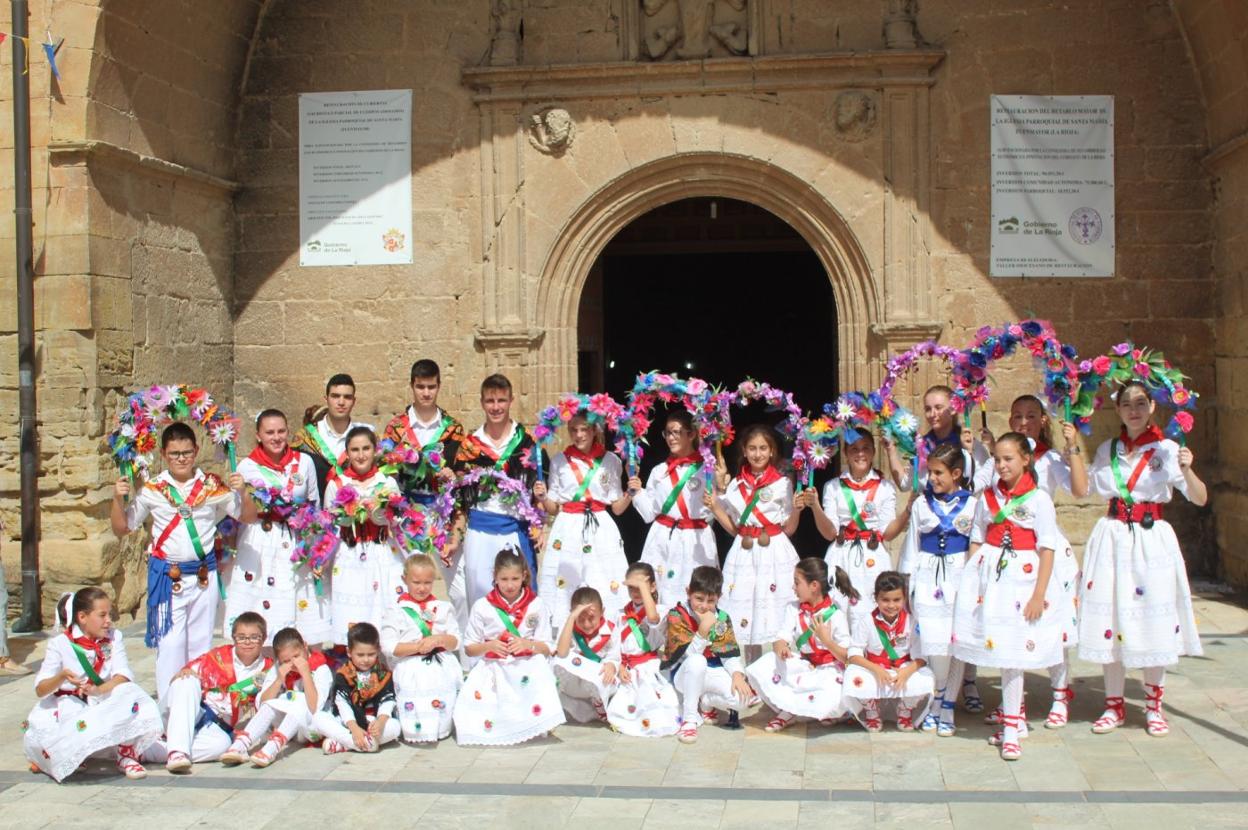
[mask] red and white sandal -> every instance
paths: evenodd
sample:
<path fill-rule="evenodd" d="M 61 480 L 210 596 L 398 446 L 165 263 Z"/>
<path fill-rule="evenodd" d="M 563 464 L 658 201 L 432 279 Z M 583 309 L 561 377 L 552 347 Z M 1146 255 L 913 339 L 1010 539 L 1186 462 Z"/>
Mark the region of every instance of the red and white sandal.
<path fill-rule="evenodd" d="M 344 753 L 349 751 L 348 747 L 338 741 L 330 739 L 325 739 L 322 744 L 322 752 L 327 755 Z"/>
<path fill-rule="evenodd" d="M 1113 731 L 1125 723 L 1125 702 L 1123 697 L 1106 697 L 1105 702 L 1106 710 L 1091 726 L 1091 731 L 1096 734 L 1105 734 Z"/>
<path fill-rule="evenodd" d="M 1145 683 L 1146 695 L 1146 733 L 1153 737 L 1163 737 L 1169 734 L 1170 729 L 1168 723 L 1163 714 L 1161 706 L 1164 693 L 1164 687 L 1158 685 Z"/>
<path fill-rule="evenodd" d="M 1053 689 L 1053 702 L 1045 723 L 1045 729 L 1058 729 L 1067 725 L 1069 714 L 1069 704 L 1076 698 L 1073 690 L 1069 687 Z"/>
<path fill-rule="evenodd" d="M 141 764 L 135 751 L 133 745 L 122 745 L 117 747 L 117 768 L 124 774 L 127 779 L 134 780 L 146 778 L 147 774 L 145 767 Z"/>
<path fill-rule="evenodd" d="M 698 738 L 698 727 L 691 723 L 686 722 L 682 723 L 677 733 L 677 738 L 680 743 L 689 744 L 695 743 Z"/>
<path fill-rule="evenodd" d="M 897 727 L 899 731 L 915 731 L 915 726 L 912 718 L 913 713 L 912 709 L 904 707 L 899 704 L 897 710 Z"/>
<path fill-rule="evenodd" d="M 768 721 L 764 729 L 765 732 L 773 733 L 781 731 L 793 722 L 796 716 L 790 713 L 782 712 Z"/>
<path fill-rule="evenodd" d="M 236 766 L 247 762 L 249 757 L 248 752 L 251 742 L 251 737 L 245 732 L 237 732 L 227 751 L 221 755 L 220 760 L 225 766 Z"/>
<path fill-rule="evenodd" d="M 173 774 L 189 773 L 193 766 L 190 758 L 186 753 L 179 751 L 172 751 L 168 753 L 166 764 L 166 770 Z"/>
<path fill-rule="evenodd" d="M 1008 742 L 1004 742 L 1000 744 L 1000 756 L 1003 760 L 1010 761 L 1018 760 L 1022 755 L 1021 747 L 1018 743 Z"/>

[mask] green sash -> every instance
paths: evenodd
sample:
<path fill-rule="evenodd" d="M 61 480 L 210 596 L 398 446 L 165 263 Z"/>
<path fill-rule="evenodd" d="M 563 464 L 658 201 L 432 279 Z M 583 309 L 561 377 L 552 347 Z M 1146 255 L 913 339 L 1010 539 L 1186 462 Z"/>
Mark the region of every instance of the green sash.
<path fill-rule="evenodd" d="M 638 645 L 641 649 L 643 653 L 652 653 L 654 650 L 650 645 L 646 636 L 636 621 L 630 617 L 626 617 L 625 619 Z"/>
<path fill-rule="evenodd" d="M 261 687 L 255 676 L 236 682 L 227 687 L 225 691 L 229 693 L 236 693 L 243 697 L 254 697 L 261 691 Z"/>
<path fill-rule="evenodd" d="M 422 616 L 409 606 L 401 606 L 402 610 L 415 622 L 421 631 L 423 637 L 427 637 L 432 636 L 432 630 Z M 514 631 L 514 627 L 511 629 Z"/>
<path fill-rule="evenodd" d="M 314 423 L 308 425 L 307 430 L 323 457 L 330 462 L 334 469 L 341 477 L 343 470 L 337 457 L 332 451 L 324 437 L 320 433 L 317 425 Z"/>
<path fill-rule="evenodd" d="M 689 465 L 665 500 L 660 509 L 660 515 L 666 515 L 670 509 L 674 506 L 685 486 L 692 476 L 703 467 L 703 462 L 699 462 Z"/>
<path fill-rule="evenodd" d="M 890 660 L 895 662 L 899 660 L 898 654 L 893 646 L 889 637 L 885 631 L 877 626 L 874 627 L 883 647 Z"/>
<path fill-rule="evenodd" d="M 839 607 L 834 603 L 821 611 L 815 616 L 812 619 L 811 625 L 796 638 L 795 642 L 796 650 L 799 651 L 810 641 L 815 632 L 814 624 L 827 622 Z"/>
<path fill-rule="evenodd" d="M 495 463 L 495 469 L 500 471 L 504 470 L 507 461 L 523 439 L 524 435 L 524 431 L 522 427 L 517 425 L 513 436 L 504 449 L 500 452 L 498 460 Z"/>
<path fill-rule="evenodd" d="M 509 614 L 502 609 L 492 605 L 506 629 L 514 636 L 518 638 L 523 638 Z"/>
<path fill-rule="evenodd" d="M 1138 479 L 1144 468 L 1155 452 L 1155 448 L 1145 452 L 1131 477 L 1131 481 L 1124 481 L 1121 470 L 1118 453 L 1119 439 L 1113 439 L 1111 443 L 1110 454 L 1111 469 L 1117 490 L 1121 499 L 1128 508 L 1133 507 L 1135 502 L 1131 493 L 1131 488 Z"/>
<path fill-rule="evenodd" d="M 88 658 L 84 649 L 75 642 L 71 637 L 70 642 L 71 646 L 84 672 L 92 683 L 97 686 L 102 685 L 103 681 Z"/>
<path fill-rule="evenodd" d="M 602 658 L 598 655 L 580 633 L 574 629 L 573 632 L 573 637 L 582 655 L 595 662 L 601 662 Z"/>
<path fill-rule="evenodd" d="M 188 510 L 186 515 L 178 514 L 186 527 L 194 550 L 197 557 L 202 563 L 207 557 L 197 529 Z M 171 485 L 166 489 L 170 501 L 178 508 L 182 507 L 185 503 L 175 486 Z"/>
<path fill-rule="evenodd" d="M 587 492 L 592 482 L 594 477 L 601 466 L 605 454 L 594 460 L 589 469 L 580 482 L 578 488 L 573 495 L 571 501 L 578 502 L 582 500 Z M 569 466 L 573 465 L 570 457 L 568 460 Z"/>
<path fill-rule="evenodd" d="M 1034 488 L 1019 496 L 1008 498 L 1004 505 L 1001 505 L 994 515 L 992 522 L 994 524 L 999 524 L 1007 520 L 1013 513 L 1016 508 L 1020 507 L 1038 492 L 1038 488 Z"/>
<path fill-rule="evenodd" d="M 848 505 L 852 520 L 858 529 L 863 531 L 870 530 L 862 517 L 853 494 L 853 489 L 848 486 L 843 479 L 839 479 L 841 491 Z"/>

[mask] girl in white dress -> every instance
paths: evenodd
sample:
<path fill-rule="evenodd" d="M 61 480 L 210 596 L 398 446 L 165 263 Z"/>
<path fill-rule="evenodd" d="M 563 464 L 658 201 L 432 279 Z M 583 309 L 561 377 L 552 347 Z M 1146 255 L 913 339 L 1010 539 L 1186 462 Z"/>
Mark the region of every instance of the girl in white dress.
<path fill-rule="evenodd" d="M 469 673 L 455 705 L 454 720 L 457 742 L 462 745 L 500 746 L 517 744 L 545 734 L 566 721 L 549 658 L 552 652 L 548 610 L 529 586 L 529 574 L 523 557 L 510 548 L 497 553 L 494 566 L 494 589 L 473 604 L 464 638 L 466 655 L 478 660 Z"/>
<path fill-rule="evenodd" d="M 1173 528 L 1162 515 L 1176 488 L 1198 507 L 1207 501 L 1207 488 L 1192 469 L 1192 450 L 1165 438 L 1151 420 L 1155 405 L 1143 384 L 1130 381 L 1119 391 L 1115 404 L 1123 426 L 1120 436 L 1099 446 L 1091 468 L 1092 490 L 1110 502 L 1108 515 L 1099 519 L 1087 541 L 1080 593 L 1081 607 L 1079 657 L 1104 666 L 1106 710 L 1091 729 L 1098 734 L 1112 731 L 1125 723 L 1124 690 L 1126 669 L 1142 668 L 1146 693 L 1146 727 L 1149 735 L 1161 737 L 1170 731 L 1161 709 L 1166 666 L 1176 664 L 1181 655 L 1199 656 L 1202 652 L 1194 617 L 1185 563 Z"/>
<path fill-rule="evenodd" d="M 296 543 L 286 521 L 293 509 L 306 503 L 320 504 L 314 465 L 310 456 L 289 449 L 287 417 L 279 410 L 269 409 L 257 416 L 257 447 L 239 463 L 238 470 L 252 490 L 252 498 L 244 499 L 236 555 L 229 580 L 224 630 L 229 633 L 236 618 L 245 611 L 255 611 L 266 619 L 269 645 L 275 632 L 291 625 L 297 628 L 308 643 L 317 645 L 332 639 L 330 591 L 318 597 L 312 572 L 297 567 L 290 561 Z"/>
<path fill-rule="evenodd" d="M 845 448 L 846 468 L 839 477 L 827 482 L 820 501 L 813 490 L 799 494 L 799 500 L 806 500 L 811 507 L 819 533 L 831 542 L 825 555 L 830 573 L 839 568 L 846 572 L 861 601 L 846 596 L 834 588 L 832 598 L 847 613 L 851 631 L 857 627 L 870 625 L 868 618 L 875 605 L 871 592 L 879 575 L 892 569 L 892 556 L 883 543 L 892 537 L 886 534 L 896 515 L 897 487 L 874 470 L 875 446 L 872 434 L 863 432 L 860 438 Z"/>
<path fill-rule="evenodd" d="M 816 557 L 807 557 L 798 562 L 793 575 L 793 589 L 801 605 L 791 605 L 786 614 L 785 634 L 773 642 L 771 651 L 765 653 L 748 667 L 746 672 L 752 686 L 777 715 L 764 727 L 769 733 L 785 729 L 798 715 L 827 722 L 844 712 L 842 683 L 851 639 L 847 613 L 834 601 L 826 562 Z M 843 571 L 838 571 L 837 580 L 848 579 Z"/>
<path fill-rule="evenodd" d="M 1018 740 L 1027 733 L 1022 713 L 1024 672 L 1029 669 L 1045 669 L 1061 660 L 1062 596 L 1057 580 L 1052 579 L 1054 549 L 1058 542 L 1055 512 L 1050 497 L 1036 486 L 1030 444 L 1025 436 L 1011 431 L 997 440 L 994 452 L 998 483 L 979 496 L 968 556 L 955 603 L 954 632 L 954 656 L 966 662 L 1002 669 L 1002 729 L 989 742 L 1000 746 L 1001 758 L 1012 761 L 1022 756 Z"/>
<path fill-rule="evenodd" d="M 926 660 L 934 678 L 935 688 L 932 704 L 921 725 L 922 731 L 936 731 L 940 737 L 954 735 L 954 710 L 965 664 L 951 655 L 955 601 L 969 547 L 976 505 L 963 477 L 964 456 L 959 448 L 944 444 L 927 457 L 928 484 L 922 494 L 914 494 L 897 520 L 907 522 L 908 530 L 903 549 L 902 561 L 911 563 L 912 571 L 909 575 L 910 607 L 917 628 L 923 635 L 910 653 Z"/>
<path fill-rule="evenodd" d="M 567 617 L 572 593 L 582 586 L 593 587 L 600 594 L 607 617 L 613 620 L 625 603 L 624 576 L 628 563 L 619 531 L 611 514 L 620 515 L 632 501 L 632 494 L 621 491 L 622 463 L 617 455 L 605 449 L 600 432 L 579 413 L 567 423 L 572 445 L 551 459 L 548 481 L 534 484 L 534 497 L 555 519 L 549 531 L 539 571 L 538 590 L 552 613 L 552 626 L 560 628 Z"/>
<path fill-rule="evenodd" d="M 381 633 L 382 651 L 394 669 L 397 715 L 405 740 L 412 743 L 437 741 L 449 736 L 452 728 L 454 707 L 464 677 L 456 653 L 460 644 L 460 632 L 452 603 L 434 598 L 435 563 L 422 553 L 409 557 L 403 566 L 405 592 L 398 597 L 398 602 L 386 611 Z"/>
<path fill-rule="evenodd" d="M 1077 497 L 1085 497 L 1089 491 L 1088 473 L 1076 427 L 1068 422 L 1061 423 L 1064 451 L 1053 448 L 1050 420 L 1040 399 L 1033 395 L 1024 395 L 1015 399 L 1011 406 L 1009 425 L 1011 430 L 1025 435 L 1032 443 L 1037 486 L 1055 500 L 1059 491 L 1064 490 Z M 1057 547 L 1054 554 L 1054 578 L 1062 589 L 1064 614 L 1062 618 L 1063 660 L 1048 669 L 1054 698 L 1044 726 L 1051 729 L 1064 727 L 1068 721 L 1069 704 L 1075 698 L 1069 682 L 1069 650 L 1078 645 L 1078 607 L 1077 596 L 1080 579 L 1079 566 L 1071 545 L 1059 527 Z M 997 482 L 994 468 L 987 465 L 980 470 L 977 492 Z M 991 448 L 995 442 L 991 432 L 985 429 L 982 435 L 983 441 Z M 989 723 L 999 723 L 999 709 L 987 718 Z"/>
<path fill-rule="evenodd" d="M 90 587 L 62 596 L 57 606 L 57 623 L 62 632 L 49 639 L 45 657 L 36 676 L 35 694 L 40 699 L 22 725 L 26 758 L 59 783 L 74 772 L 86 758 L 105 750 L 116 758 L 117 768 L 129 779 L 144 778 L 147 772 L 138 760 L 142 751 L 162 736 L 163 727 L 156 703 L 134 682 L 120 631 L 112 626 L 110 601 L 102 589 Z"/>
<path fill-rule="evenodd" d="M 895 447 L 890 443 L 886 445 L 895 482 L 898 487 L 912 488 L 917 475 L 917 487 L 921 491 L 927 487 L 927 466 L 919 460 L 930 457 L 939 446 L 946 445 L 961 449 L 964 461 L 964 475 L 972 485 L 972 492 L 977 494 L 975 487 L 980 469 L 992 466 L 992 458 L 986 447 L 976 440 L 969 426 L 959 426 L 956 413 L 951 406 L 955 393 L 948 385 L 939 384 L 927 388 L 923 398 L 923 414 L 930 430 L 918 439 L 922 445 L 919 456 L 910 464 L 903 463 Z M 983 703 L 976 684 L 976 667 L 968 664 L 965 668 L 961 692 L 965 709 L 972 713 L 983 712 Z M 913 565 L 903 559 L 898 565 L 902 573 L 910 573 Z"/>
<path fill-rule="evenodd" d="M 800 508 L 795 509 L 791 481 L 776 470 L 779 448 L 774 432 L 768 426 L 755 424 L 744 430 L 739 440 L 744 458 L 738 476 L 727 482 L 727 472 L 721 462 L 716 475 L 720 496 L 705 495 L 706 503 L 722 526 L 735 538 L 725 560 L 723 610 L 729 614 L 741 645 L 751 647 L 755 659 L 761 652 L 761 646 L 787 635 L 784 625 L 787 608 L 796 602 L 791 575 L 799 559 L 789 536 L 796 528 L 800 519 Z"/>
<path fill-rule="evenodd" d="M 906 578 L 897 571 L 887 571 L 878 577 L 874 587 L 876 607 L 867 618 L 872 627 L 861 626 L 853 632 L 853 644 L 849 651 L 849 666 L 845 673 L 846 708 L 853 712 L 869 733 L 882 730 L 881 699 L 897 699 L 896 722 L 899 731 L 913 731 L 915 710 L 921 707 L 925 709 L 933 693 L 933 676 L 922 657 L 917 623 L 906 604 Z"/>
<path fill-rule="evenodd" d="M 652 523 L 641 554 L 641 560 L 654 568 L 659 592 L 658 604 L 668 610 L 685 599 L 689 577 L 694 568 L 705 565 L 718 568 L 719 562 L 714 532 L 708 521 L 710 513 L 704 501 L 705 481 L 702 458 L 697 452 L 697 431 L 687 410 L 670 411 L 665 420 L 663 435 L 669 449 L 669 457 L 650 471 L 644 490 L 639 479 L 633 476 L 628 483 L 629 491 L 634 493 L 633 505 L 644 520 Z"/>
<path fill-rule="evenodd" d="M 393 606 L 403 587 L 403 555 L 391 544 L 388 528 L 380 512 L 386 498 L 399 492 L 397 482 L 379 471 L 376 465 L 376 436 L 369 427 L 354 427 L 347 435 L 347 465 L 341 477 L 336 477 L 328 483 L 325 492 L 325 507 L 335 514 L 342 542 L 335 554 L 331 580 L 333 640 L 338 646 L 345 646 L 347 633 L 351 625 L 358 622 L 368 622 L 379 629 L 386 610 Z M 352 504 L 367 506 L 371 517 L 363 521 L 352 513 Z"/>
<path fill-rule="evenodd" d="M 659 670 L 666 637 L 666 619 L 668 610 L 659 605 L 654 569 L 647 562 L 637 562 L 630 566 L 625 581 L 631 601 L 624 608 L 616 625 L 621 664 L 617 688 L 608 705 L 608 721 L 613 728 L 626 735 L 637 737 L 658 737 L 675 734 L 679 726 L 680 705 L 676 691 L 665 674 Z"/>
<path fill-rule="evenodd" d="M 570 611 L 559 635 L 552 664 L 564 709 L 571 718 L 582 723 L 598 720 L 604 722 L 608 719 L 606 706 L 615 690 L 620 666 L 619 642 L 615 623 L 605 617 L 601 597 L 595 589 L 585 586 L 573 592 Z"/>

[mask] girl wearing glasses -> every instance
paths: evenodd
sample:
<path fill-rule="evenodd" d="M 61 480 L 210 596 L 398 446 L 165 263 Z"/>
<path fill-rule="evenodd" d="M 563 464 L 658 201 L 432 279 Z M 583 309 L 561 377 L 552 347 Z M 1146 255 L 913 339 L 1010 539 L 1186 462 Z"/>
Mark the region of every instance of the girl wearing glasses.
<path fill-rule="evenodd" d="M 659 593 L 658 606 L 669 609 L 686 598 L 686 588 L 692 571 L 699 566 L 719 567 L 719 562 L 714 533 L 708 522 L 709 511 L 704 502 L 705 484 L 701 458 L 697 451 L 697 434 L 690 414 L 682 409 L 669 412 L 664 423 L 663 436 L 669 450 L 669 458 L 651 471 L 644 489 L 635 475 L 627 483 L 629 492 L 634 493 L 633 504 L 643 519 L 651 524 L 640 558 L 654 569 Z"/>
<path fill-rule="evenodd" d="M 157 694 L 163 704 L 172 679 L 188 662 L 210 650 L 220 591 L 213 542 L 217 524 L 227 516 L 239 518 L 244 478 L 235 472 L 225 481 L 196 467 L 197 443 L 195 432 L 185 423 L 174 423 L 163 429 L 161 454 L 165 468 L 154 480 L 143 482 L 134 498 L 131 480 L 123 477 L 116 482 L 111 509 L 111 528 L 119 539 L 141 528 L 150 516 L 152 522 L 148 569 L 147 625 L 145 644 L 157 649 L 156 668 Z"/>

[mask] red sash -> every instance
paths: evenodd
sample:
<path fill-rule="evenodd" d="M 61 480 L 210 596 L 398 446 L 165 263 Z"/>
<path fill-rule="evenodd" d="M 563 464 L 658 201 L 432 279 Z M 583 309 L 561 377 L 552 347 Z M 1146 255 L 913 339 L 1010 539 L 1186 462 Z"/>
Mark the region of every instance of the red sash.
<path fill-rule="evenodd" d="M 658 521 L 668 527 L 680 527 L 684 529 L 691 527 L 699 528 L 706 526 L 706 522 L 702 520 L 694 520 L 690 518 L 688 506 L 682 489 L 677 496 L 676 505 L 681 515 L 681 522 L 688 522 L 699 521 L 702 525 L 687 525 L 681 524 L 665 514 L 658 517 Z M 667 462 L 667 472 L 671 486 L 674 490 L 679 483 L 678 467 L 688 464 L 694 464 L 701 461 L 701 457 L 696 454 L 678 458 L 669 458 Z"/>
<path fill-rule="evenodd" d="M 228 692 L 229 687 L 235 684 L 237 679 L 234 667 L 233 645 L 224 645 L 213 649 L 188 664 L 188 668 L 194 668 L 200 680 L 201 692 L 206 693 L 214 691 L 228 694 L 231 706 L 230 727 L 237 723 L 241 713 L 241 704 L 244 698 L 239 692 Z M 273 664 L 273 659 L 264 657 L 262 667 L 262 672 L 269 670 Z"/>
<path fill-rule="evenodd" d="M 1018 551 L 1025 550 L 1036 550 L 1037 538 L 1034 529 L 1023 527 L 1007 519 L 999 523 L 991 524 L 987 529 L 985 543 L 997 547 L 1002 547 L 1008 531 L 1011 541 L 1011 549 Z M 1000 483 L 995 487 L 990 487 L 983 492 L 991 513 L 995 516 L 1002 508 L 995 491 L 1004 484 Z M 1016 484 L 1016 492 L 1009 493 L 1007 498 L 1019 495 L 1035 488 L 1035 484 L 1029 475 L 1025 474 L 1019 482 L 1024 485 L 1020 490 Z"/>
<path fill-rule="evenodd" d="M 1160 521 L 1163 517 L 1163 504 L 1151 502 L 1136 502 L 1130 508 L 1119 498 L 1112 498 L 1106 515 L 1119 521 L 1135 523 L 1140 523 L 1147 514 L 1155 521 Z"/>
<path fill-rule="evenodd" d="M 172 533 L 181 524 L 182 516 L 176 512 L 174 516 L 154 543 L 151 555 L 156 558 L 164 560 L 167 556 L 163 546 Z M 186 506 L 194 505 L 203 489 L 206 478 L 197 481 L 185 501 Z M 175 507 L 175 511 L 178 506 L 165 491 L 160 491 L 166 500 Z"/>
<path fill-rule="evenodd" d="M 799 650 L 799 656 L 816 666 L 837 662 L 834 654 L 820 643 L 817 636 L 812 633 Z M 800 629 L 798 634 L 799 638 L 813 626 L 814 615 L 832 605 L 832 599 L 826 596 L 818 605 L 811 605 L 807 603 L 801 603 L 798 619 Z M 809 654 L 804 650 L 809 648 Z"/>
<path fill-rule="evenodd" d="M 662 514 L 656 517 L 656 522 L 659 524 L 669 528 L 684 529 L 702 529 L 708 526 L 707 520 L 686 518 L 676 519 L 666 514 Z"/>
<path fill-rule="evenodd" d="M 582 501 L 571 501 L 563 503 L 560 508 L 561 512 L 572 514 L 583 514 L 587 512 L 601 512 L 607 509 L 608 505 L 604 502 L 593 499 L 587 499 Z"/>
<path fill-rule="evenodd" d="M 903 607 L 892 625 L 886 624 L 877 608 L 871 612 L 871 617 L 876 633 L 877 639 L 887 638 L 889 644 L 896 654 L 896 642 L 905 634 L 908 617 Z M 911 661 L 910 654 L 906 653 L 898 653 L 896 659 L 891 658 L 887 651 L 873 652 L 868 648 L 865 654 L 869 662 L 891 669 L 895 669 Z"/>

